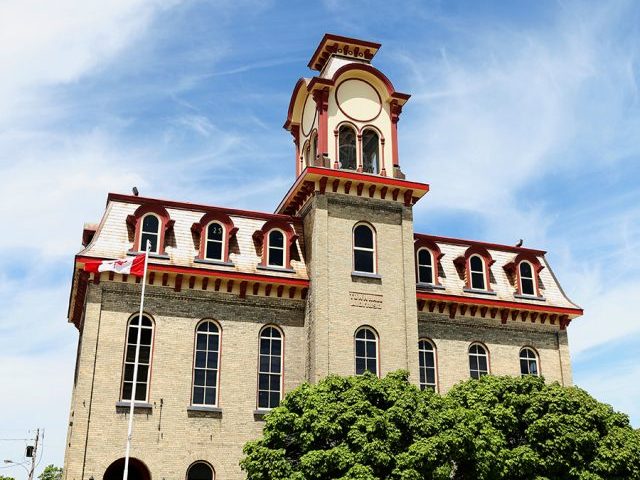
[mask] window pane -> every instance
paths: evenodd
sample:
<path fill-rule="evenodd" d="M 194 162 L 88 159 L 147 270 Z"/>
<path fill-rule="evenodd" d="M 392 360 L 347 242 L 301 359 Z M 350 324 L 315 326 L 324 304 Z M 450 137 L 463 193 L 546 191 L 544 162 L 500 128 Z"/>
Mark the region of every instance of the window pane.
<path fill-rule="evenodd" d="M 284 266 L 284 251 L 279 248 L 269 248 L 269 265 L 276 266 Z"/>
<path fill-rule="evenodd" d="M 487 358 L 484 356 L 479 356 L 478 359 L 479 369 L 482 371 L 488 371 L 487 364 Z"/>
<path fill-rule="evenodd" d="M 215 397 L 216 389 L 214 388 L 207 388 L 205 391 L 205 399 L 204 403 L 207 405 L 215 405 L 216 400 Z"/>
<path fill-rule="evenodd" d="M 270 340 L 266 338 L 262 338 L 260 341 L 260 353 L 263 354 L 269 354 L 271 350 L 270 347 Z M 262 334 L 266 333 L 266 331 Z"/>
<path fill-rule="evenodd" d="M 532 272 L 531 265 L 527 262 L 521 262 L 520 265 L 520 275 L 523 277 L 528 278 L 532 278 Z"/>
<path fill-rule="evenodd" d="M 200 334 L 200 332 L 197 336 L 196 345 L 196 349 L 200 350 L 204 350 L 206 349 L 207 341 L 207 335 L 205 334 Z"/>
<path fill-rule="evenodd" d="M 147 384 L 144 382 L 138 382 L 136 391 L 135 400 L 138 401 L 145 401 L 146 399 L 146 392 Z"/>
<path fill-rule="evenodd" d="M 267 355 L 260 355 L 260 372 L 267 372 L 269 371 L 270 357 Z"/>
<path fill-rule="evenodd" d="M 219 336 L 210 334 L 211 335 L 208 335 L 209 339 L 208 340 L 208 349 L 217 352 L 219 348 Z"/>
<path fill-rule="evenodd" d="M 433 280 L 432 271 L 431 267 L 420 266 L 419 269 L 419 282 L 422 283 L 433 283 Z"/>
<path fill-rule="evenodd" d="M 158 233 L 159 227 L 159 221 L 157 217 L 153 215 L 148 215 L 143 218 L 142 229 L 143 232 L 152 233 Z"/>
<path fill-rule="evenodd" d="M 151 329 L 146 328 L 142 328 L 141 337 L 141 345 L 145 345 L 149 346 L 151 345 L 152 331 Z"/>
<path fill-rule="evenodd" d="M 220 224 L 215 223 L 211 223 L 208 228 L 207 231 L 207 240 L 216 240 L 221 242 L 223 239 L 223 229 Z"/>
<path fill-rule="evenodd" d="M 207 387 L 211 387 L 216 386 L 216 371 L 214 370 L 206 370 L 206 374 L 205 378 L 206 384 Z"/>
<path fill-rule="evenodd" d="M 367 357 L 376 357 L 376 346 L 375 342 L 371 341 L 368 341 L 366 345 L 366 353 Z"/>
<path fill-rule="evenodd" d="M 203 369 L 196 369 L 194 373 L 194 384 L 200 386 L 204 386 L 205 384 L 205 370 Z"/>
<path fill-rule="evenodd" d="M 195 364 L 196 368 L 205 368 L 206 366 L 206 352 L 204 351 L 197 351 L 196 354 Z"/>
<path fill-rule="evenodd" d="M 271 354 L 274 355 L 280 355 L 281 353 L 281 343 L 283 343 L 279 340 L 272 340 L 271 343 Z"/>
<path fill-rule="evenodd" d="M 269 246 L 281 247 L 281 249 L 284 245 L 284 237 L 282 233 L 278 230 L 274 230 L 270 232 L 269 237 Z"/>
<path fill-rule="evenodd" d="M 158 252 L 158 235 L 154 234 L 144 233 L 141 236 L 140 250 L 145 251 L 146 249 L 147 241 L 149 241 L 151 245 L 150 248 L 150 252 L 154 253 Z"/>
<path fill-rule="evenodd" d="M 269 385 L 269 376 L 266 374 L 260 374 L 259 377 L 259 390 L 267 390 Z"/>
<path fill-rule="evenodd" d="M 129 400 L 131 399 L 132 389 L 132 383 L 130 382 L 124 382 L 123 387 L 123 394 L 122 396 L 123 400 Z"/>
<path fill-rule="evenodd" d="M 534 295 L 535 293 L 533 281 L 530 279 L 523 278 L 521 279 L 522 289 L 522 294 L 527 295 Z"/>
<path fill-rule="evenodd" d="M 378 166 L 379 150 L 379 145 L 378 136 L 373 130 L 366 130 L 362 136 L 363 148 L 363 171 L 366 173 L 370 173 L 377 174 L 379 170 Z"/>
<path fill-rule="evenodd" d="M 472 271 L 477 272 L 482 272 L 484 268 L 483 267 L 483 263 L 482 259 L 478 256 L 472 256 L 470 260 L 470 266 Z"/>
<path fill-rule="evenodd" d="M 375 358 L 373 359 L 372 360 L 371 358 L 367 360 L 367 370 L 371 372 L 372 373 L 377 374 L 377 363 Z"/>
<path fill-rule="evenodd" d="M 344 126 L 340 128 L 339 135 L 339 158 L 340 168 L 343 169 L 356 170 L 356 139 L 355 132 L 349 127 Z"/>
<path fill-rule="evenodd" d="M 207 368 L 212 369 L 217 369 L 218 365 L 218 352 L 216 351 L 209 351 L 207 355 Z"/>
<path fill-rule="evenodd" d="M 425 249 L 424 248 L 420 250 L 419 249 L 418 256 L 419 265 L 427 266 L 431 266 L 432 262 L 431 261 L 431 256 L 429 252 Z"/>
<path fill-rule="evenodd" d="M 259 394 L 258 406 L 261 408 L 270 408 L 269 405 L 269 392 L 267 391 L 260 391 Z"/>
<path fill-rule="evenodd" d="M 222 245 L 223 246 L 222 242 L 212 241 L 208 241 L 205 255 L 207 259 L 218 260 L 223 261 Z"/>
<path fill-rule="evenodd" d="M 360 375 L 364 373 L 365 369 L 365 359 L 363 358 L 356 358 L 356 375 Z"/>
<path fill-rule="evenodd" d="M 373 231 L 368 227 L 364 225 L 360 225 L 355 228 L 354 233 L 354 246 L 358 247 L 365 248 L 373 249 L 374 244 L 373 237 Z"/>
<path fill-rule="evenodd" d="M 474 355 L 471 355 L 469 358 L 470 365 L 470 369 L 473 370 L 478 370 L 478 357 Z"/>
<path fill-rule="evenodd" d="M 133 381 L 133 375 L 134 365 L 132 362 L 131 364 L 127 364 L 125 365 L 124 378 L 125 381 L 129 382 Z"/>
<path fill-rule="evenodd" d="M 269 389 L 272 391 L 279 391 L 280 385 L 280 376 L 278 375 L 270 375 Z"/>
<path fill-rule="evenodd" d="M 275 408 L 279 406 L 280 396 L 279 392 L 273 392 L 270 394 L 270 398 L 269 407 L 271 408 Z"/>
<path fill-rule="evenodd" d="M 150 359 L 150 347 L 146 346 L 142 346 L 140 347 L 139 356 L 139 362 L 141 363 L 148 364 Z M 134 351 L 136 350 L 134 349 L 130 349 Z"/>
<path fill-rule="evenodd" d="M 427 383 L 431 384 L 435 384 L 435 370 L 430 368 L 428 369 L 426 369 L 427 377 Z"/>
<path fill-rule="evenodd" d="M 374 273 L 374 263 L 373 252 L 367 251 L 358 250 L 354 250 L 354 267 L 356 272 Z"/>
<path fill-rule="evenodd" d="M 365 342 L 358 340 L 356 340 L 356 356 L 361 357 L 365 356 Z"/>
<path fill-rule="evenodd" d="M 196 404 L 200 404 L 204 403 L 204 388 L 200 387 L 194 387 L 193 399 L 193 403 Z"/>
<path fill-rule="evenodd" d="M 484 290 L 485 288 L 484 279 L 484 275 L 481 273 L 472 273 L 471 276 L 471 288 Z"/>

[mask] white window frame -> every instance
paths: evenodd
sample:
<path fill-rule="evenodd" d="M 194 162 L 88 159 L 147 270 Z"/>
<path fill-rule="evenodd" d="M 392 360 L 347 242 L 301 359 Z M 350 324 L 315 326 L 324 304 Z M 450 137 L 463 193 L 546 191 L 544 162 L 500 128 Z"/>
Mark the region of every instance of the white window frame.
<path fill-rule="evenodd" d="M 381 164 L 381 136 L 379 132 L 375 129 L 371 127 L 365 127 L 362 132 L 362 167 L 364 171 L 364 137 L 367 132 L 372 132 L 377 138 L 377 152 L 375 166 L 374 170 L 371 174 L 375 175 L 379 175 L 382 169 Z"/>
<path fill-rule="evenodd" d="M 520 284 L 520 294 L 522 295 L 537 296 L 537 281 L 534 267 L 532 263 L 526 260 L 522 260 L 518 265 L 518 276 Z M 524 292 L 523 283 L 523 278 L 531 280 L 533 288 L 533 293 L 529 294 Z M 521 268 L 524 263 L 528 264 L 531 270 L 531 277 L 523 277 Z"/>
<path fill-rule="evenodd" d="M 161 244 L 160 246 L 161 236 L 160 232 L 163 227 L 163 223 L 161 218 L 157 215 L 153 213 L 146 213 L 141 217 L 140 222 L 139 248 L 138 251 L 142 252 L 146 251 L 146 245 L 142 245 L 143 239 L 144 234 L 150 235 L 154 235 L 157 237 L 156 246 L 156 250 L 150 250 L 149 254 L 150 253 L 158 254 L 161 250 Z M 144 231 L 144 219 L 149 216 L 154 216 L 158 221 L 158 230 L 155 232 Z"/>
<path fill-rule="evenodd" d="M 468 352 L 468 357 L 469 361 L 472 356 L 479 358 L 484 356 L 486 359 L 487 368 L 486 373 L 480 374 L 481 370 L 480 369 L 472 370 L 469 362 L 469 370 L 470 378 L 475 379 L 472 373 L 474 371 L 478 372 L 478 377 L 480 378 L 485 375 L 489 375 L 491 371 L 489 350 L 485 345 L 479 342 L 475 342 L 469 345 Z M 470 350 L 474 347 L 479 347 L 483 349 L 484 353 L 485 354 L 473 353 Z"/>
<path fill-rule="evenodd" d="M 285 268 L 287 264 L 287 237 L 286 233 L 282 230 L 278 228 L 272 228 L 267 232 L 266 259 L 266 265 L 270 267 Z M 278 249 L 279 251 L 281 248 L 283 253 L 282 258 L 282 264 L 272 264 L 270 259 L 271 255 L 271 248 Z M 274 246 L 273 248 L 271 245 L 271 234 L 276 231 L 281 233 L 283 237 L 283 243 L 282 247 Z"/>
<path fill-rule="evenodd" d="M 479 254 L 474 254 L 469 257 L 469 285 L 471 289 L 478 290 L 488 290 L 488 285 L 486 271 L 487 268 L 485 259 Z M 473 273 L 481 273 L 483 280 L 483 287 L 481 288 L 474 286 L 473 281 Z M 473 270 L 471 262 L 474 257 L 477 257 L 481 262 L 481 271 Z"/>
<path fill-rule="evenodd" d="M 268 403 L 270 403 L 270 396 L 273 391 L 270 387 L 270 377 L 268 389 L 265 390 L 260 388 L 260 375 L 266 375 L 271 376 L 275 374 L 270 371 L 261 371 L 261 359 L 262 353 L 261 346 L 263 337 L 270 339 L 269 365 L 271 365 L 272 350 L 271 343 L 275 338 L 281 342 L 280 355 L 280 370 L 277 374 L 279 377 L 279 396 L 278 407 L 283 399 L 284 381 L 284 370 L 285 336 L 283 330 L 277 326 L 272 324 L 269 324 L 262 327 L 259 333 L 258 355 L 257 372 L 258 372 L 257 379 L 256 402 L 257 408 L 260 410 L 270 410 L 277 407 L 265 407 L 260 405 L 260 392 L 264 391 L 268 392 Z M 271 336 L 264 336 L 264 332 L 269 328 L 272 328 L 279 332 L 280 336 L 279 338 Z"/>
<path fill-rule="evenodd" d="M 205 232 L 205 242 L 203 255 L 205 259 L 210 260 L 224 262 L 225 260 L 225 251 L 226 233 L 226 228 L 220 221 L 213 220 L 206 225 Z M 221 245 L 221 258 L 218 259 L 209 257 L 207 255 L 208 246 L 209 242 L 218 243 L 218 241 Z M 220 226 L 222 230 L 222 237 L 221 241 L 215 240 L 209 238 L 209 228 L 212 224 L 216 224 Z"/>
<path fill-rule="evenodd" d="M 130 382 L 126 380 L 126 369 L 127 365 L 132 365 L 135 370 L 135 353 L 133 361 L 127 361 L 128 348 L 131 347 L 135 352 L 137 337 L 137 331 L 134 343 L 129 343 L 129 331 L 131 327 L 131 323 L 134 319 L 139 317 L 139 312 L 129 317 L 126 325 L 125 342 L 122 370 L 122 377 L 120 389 L 120 400 L 124 402 L 134 401 L 134 403 L 148 403 L 153 359 L 155 330 L 155 324 L 154 320 L 150 315 L 143 313 L 142 317 L 149 319 L 151 323 L 151 327 L 141 325 L 141 321 L 139 318 L 137 328 L 151 329 L 151 341 L 149 345 L 149 358 L 148 363 L 144 364 L 138 361 L 138 376 L 139 374 L 139 367 L 142 365 L 148 367 L 144 400 L 124 399 L 124 391 L 125 383 L 131 383 L 133 387 L 133 378 Z M 130 396 L 133 397 L 133 388 Z M 136 395 L 138 394 L 138 390 L 136 386 Z M 138 378 L 136 383 L 140 383 Z M 141 342 L 141 347 L 143 346 Z"/>
<path fill-rule="evenodd" d="M 357 360 L 360 358 L 364 359 L 366 368 L 367 360 L 371 360 L 367 353 L 367 343 L 373 341 L 375 345 L 375 358 L 376 372 L 371 372 L 380 378 L 380 355 L 379 346 L 380 348 L 379 336 L 376 330 L 370 326 L 364 325 L 357 329 L 354 334 L 354 371 L 355 375 L 363 375 L 367 370 L 361 373 L 357 373 Z M 365 342 L 365 356 L 357 356 L 357 345 L 358 341 Z M 359 333 L 365 330 L 371 332 L 375 336 L 373 340 L 363 338 L 361 339 L 357 337 Z"/>
<path fill-rule="evenodd" d="M 429 387 L 433 387 L 433 392 L 438 392 L 438 372 L 437 349 L 434 343 L 431 339 L 423 337 L 419 339 L 418 345 L 419 359 L 419 374 L 423 369 L 426 371 L 429 367 L 426 366 L 426 362 L 423 367 L 422 361 L 423 357 L 423 351 L 426 355 L 430 353 L 433 355 L 434 373 L 434 379 L 435 383 L 431 384 L 426 382 L 419 381 L 421 390 L 424 390 Z M 427 350 L 422 348 L 422 343 L 424 342 L 430 345 L 432 350 Z M 427 377 L 425 372 L 425 381 Z"/>
<path fill-rule="evenodd" d="M 540 363 L 539 356 L 537 352 L 533 347 L 525 346 L 521 348 L 519 354 L 519 358 L 520 372 L 523 377 L 527 375 L 539 376 L 541 375 L 540 370 Z M 523 360 L 527 361 L 527 368 L 529 371 L 529 366 L 528 362 L 533 358 L 522 356 L 525 351 L 531 352 L 535 361 L 536 367 L 537 372 L 535 374 L 529 373 L 522 373 L 522 367 L 520 362 Z"/>
<path fill-rule="evenodd" d="M 377 274 L 377 253 L 376 248 L 377 244 L 376 231 L 370 224 L 364 222 L 360 222 L 353 226 L 352 235 L 352 251 L 353 249 L 352 258 L 352 264 L 353 272 L 366 274 L 373 275 Z M 356 250 L 364 252 L 370 252 L 372 255 L 373 272 L 356 270 L 355 254 Z M 372 233 L 372 248 L 362 247 L 356 247 L 355 236 L 356 229 L 361 226 L 363 226 L 369 229 Z"/>
<path fill-rule="evenodd" d="M 426 247 L 422 247 L 418 249 L 416 255 L 417 273 L 418 279 L 418 283 L 427 285 L 431 285 L 435 284 L 435 267 L 434 265 L 435 261 L 435 257 L 430 249 Z M 427 251 L 430 257 L 431 261 L 431 266 L 430 264 L 431 272 L 431 282 L 423 282 L 420 277 L 420 266 L 427 266 L 420 263 L 420 251 Z"/>
<path fill-rule="evenodd" d="M 196 326 L 194 340 L 194 348 L 192 372 L 191 397 L 191 404 L 195 406 L 217 407 L 219 403 L 220 385 L 221 356 L 222 338 L 222 330 L 220 325 L 215 321 L 211 319 L 202 319 Z M 208 344 L 209 336 L 212 336 L 217 334 L 218 338 L 217 365 L 216 372 L 216 381 L 214 404 L 202 403 L 195 403 L 194 401 L 195 379 L 196 369 L 205 371 L 205 377 L 207 371 L 215 369 L 204 367 L 196 367 L 196 357 L 198 352 L 204 351 L 207 358 L 206 363 L 208 363 L 208 355 L 210 351 L 208 348 Z M 199 327 L 206 323 L 210 323 L 216 326 L 218 330 L 217 333 L 207 332 L 199 332 Z M 198 335 L 206 335 L 207 340 L 206 347 L 203 351 L 198 349 Z M 206 379 L 205 382 L 205 386 L 198 386 L 206 389 Z M 203 399 L 206 399 L 206 391 Z"/>

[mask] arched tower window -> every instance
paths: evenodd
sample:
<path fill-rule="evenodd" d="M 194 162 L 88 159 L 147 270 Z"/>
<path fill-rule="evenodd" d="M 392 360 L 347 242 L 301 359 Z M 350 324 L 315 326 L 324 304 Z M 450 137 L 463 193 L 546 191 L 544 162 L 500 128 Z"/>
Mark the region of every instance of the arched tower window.
<path fill-rule="evenodd" d="M 484 346 L 476 343 L 471 345 L 469 349 L 469 356 L 470 376 L 474 379 L 478 379 L 482 376 L 489 374 L 488 353 Z"/>
<path fill-rule="evenodd" d="M 146 251 L 147 240 L 151 243 L 150 253 L 158 253 L 159 251 L 160 223 L 161 224 L 160 220 L 156 215 L 149 213 L 142 218 L 139 251 Z"/>
<path fill-rule="evenodd" d="M 344 124 L 339 130 L 339 164 L 341 169 L 356 170 L 357 165 L 356 148 L 356 134 L 353 128 Z"/>
<path fill-rule="evenodd" d="M 217 406 L 219 376 L 220 344 L 220 330 L 218 326 L 215 322 L 207 320 L 200 323 L 196 330 L 194 361 L 192 405 L 211 406 Z"/>
<path fill-rule="evenodd" d="M 136 348 L 138 333 L 140 329 L 140 345 L 138 363 L 138 368 L 136 382 L 136 390 L 135 401 L 140 402 L 148 402 L 148 390 L 153 337 L 153 323 L 150 317 L 143 315 L 141 321 L 139 315 L 136 314 L 128 321 L 124 364 L 123 369 L 123 379 L 121 393 L 121 400 L 131 400 L 133 387 Z"/>
<path fill-rule="evenodd" d="M 224 261 L 224 254 L 225 250 L 224 247 L 225 235 L 224 226 L 218 222 L 212 222 L 207 226 L 206 233 L 206 237 L 205 258 L 209 260 Z"/>
<path fill-rule="evenodd" d="M 485 266 L 484 261 L 482 257 L 478 255 L 472 255 L 469 260 L 470 285 L 472 289 L 485 290 L 486 288 L 485 270 Z"/>
<path fill-rule="evenodd" d="M 361 375 L 367 371 L 372 373 L 378 375 L 378 338 L 376 332 L 372 329 L 368 327 L 361 327 L 356 331 L 355 338 L 355 371 L 356 375 Z"/>
<path fill-rule="evenodd" d="M 437 376 L 436 349 L 432 342 L 426 339 L 421 339 L 418 344 L 419 352 L 420 388 L 423 390 L 429 388 L 436 392 L 437 386 Z"/>
<path fill-rule="evenodd" d="M 538 360 L 537 353 L 531 348 L 525 347 L 520 350 L 520 367 L 522 376 L 529 375 L 539 376 Z"/>
<path fill-rule="evenodd" d="M 357 224 L 353 231 L 353 263 L 355 272 L 376 274 L 375 243 L 375 235 L 373 230 L 369 225 L 363 224 Z"/>
<path fill-rule="evenodd" d="M 433 256 L 430 250 L 426 248 L 421 248 L 418 250 L 417 259 L 418 282 L 425 284 L 435 284 L 434 279 Z"/>
<path fill-rule="evenodd" d="M 282 360 L 283 352 L 283 336 L 279 329 L 273 326 L 268 326 L 263 328 L 260 334 L 258 377 L 258 408 L 263 409 L 269 409 L 278 407 L 281 399 L 282 387 L 282 378 L 283 364 Z"/>
<path fill-rule="evenodd" d="M 536 294 L 535 286 L 535 282 L 534 271 L 532 265 L 527 261 L 522 261 L 519 265 L 520 290 L 522 295 L 532 295 L 532 296 Z"/>
<path fill-rule="evenodd" d="M 363 147 L 363 172 L 367 173 L 378 174 L 380 170 L 379 163 L 379 136 L 373 129 L 366 129 L 362 136 Z"/>
<path fill-rule="evenodd" d="M 189 468 L 187 474 L 187 480 L 214 480 L 214 472 L 211 466 L 207 462 L 199 461 L 192 464 Z"/>

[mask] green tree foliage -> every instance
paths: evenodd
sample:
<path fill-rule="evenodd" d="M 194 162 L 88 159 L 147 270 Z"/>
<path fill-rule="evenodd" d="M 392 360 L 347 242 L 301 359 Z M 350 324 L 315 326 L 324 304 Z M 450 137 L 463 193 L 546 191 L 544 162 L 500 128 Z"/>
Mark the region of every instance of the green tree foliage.
<path fill-rule="evenodd" d="M 62 480 L 63 476 L 63 469 L 59 467 L 52 465 L 48 465 L 38 477 L 39 480 Z"/>
<path fill-rule="evenodd" d="M 370 375 L 346 378 L 331 376 L 314 386 L 306 384 L 288 394 L 280 406 L 267 416 L 262 440 L 247 443 L 241 465 L 250 480 L 363 480 L 386 479 L 415 480 L 427 479 L 482 480 L 640 480 L 640 432 L 631 428 L 628 417 L 597 401 L 581 389 L 562 387 L 557 384 L 546 385 L 541 378 L 486 377 L 461 383 L 443 397 L 428 391 L 422 392 L 409 383 L 407 372 L 395 372 L 382 379 Z"/>
<path fill-rule="evenodd" d="M 0 475 L 0 480 L 16 480 L 12 477 L 9 477 Z"/>

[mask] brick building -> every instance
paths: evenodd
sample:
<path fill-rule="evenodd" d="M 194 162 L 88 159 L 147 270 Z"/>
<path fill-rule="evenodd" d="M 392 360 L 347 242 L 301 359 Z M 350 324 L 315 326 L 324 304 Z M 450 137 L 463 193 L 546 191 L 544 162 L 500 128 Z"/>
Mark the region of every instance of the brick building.
<path fill-rule="evenodd" d="M 370 63 L 380 44 L 326 34 L 308 64 L 318 75 L 296 82 L 284 126 L 294 138 L 296 179 L 273 214 L 110 193 L 100 224 L 84 226 L 82 251 L 76 256 L 68 319 L 80 332 L 64 470 L 66 480 L 121 479 L 132 383 L 133 355 L 138 327 L 142 337 L 130 479 L 239 479 L 243 476 L 238 464 L 244 442 L 260 436 L 264 415 L 301 382 L 315 382 L 329 374 L 351 375 L 370 370 L 379 375 L 406 368 L 417 386 L 445 392 L 457 382 L 486 374 L 507 375 L 535 374 L 568 386 L 572 383 L 566 326 L 583 312 L 563 292 L 548 263 L 544 251 L 415 233 L 413 227 L 413 208 L 429 189 L 428 185 L 404 179 L 398 155 L 397 123 L 409 95 L 396 91 L 390 80 Z M 144 317 L 138 318 L 140 279 L 125 274 L 88 274 L 82 267 L 90 260 L 119 258 L 138 253 L 147 240 L 152 242 Z"/>

